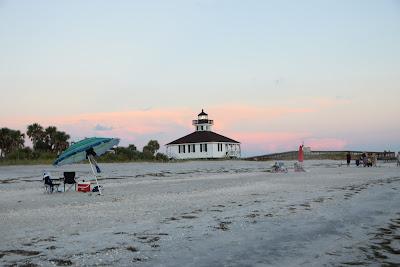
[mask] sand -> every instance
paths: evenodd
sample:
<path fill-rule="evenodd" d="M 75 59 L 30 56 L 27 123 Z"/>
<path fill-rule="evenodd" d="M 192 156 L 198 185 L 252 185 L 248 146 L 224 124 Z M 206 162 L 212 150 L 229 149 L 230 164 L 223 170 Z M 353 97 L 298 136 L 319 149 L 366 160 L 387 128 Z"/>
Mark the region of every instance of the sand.
<path fill-rule="evenodd" d="M 100 182 L 104 187 L 104 194 L 71 192 L 44 194 L 41 173 L 45 168 L 57 177 L 64 171 L 76 170 L 78 178 L 87 180 L 90 175 L 88 165 L 82 164 L 56 168 L 49 166 L 18 166 L 0 167 L 0 265 L 35 266 L 244 266 L 297 266 L 380 265 L 395 266 L 400 264 L 400 169 L 393 164 L 379 162 L 377 168 L 367 168 L 341 165 L 340 161 L 305 161 L 307 172 L 298 174 L 290 168 L 288 173 L 268 173 L 272 162 L 220 161 L 191 162 L 159 164 L 151 163 L 102 164 L 103 173 Z M 284 162 L 287 166 L 292 167 L 294 162 Z"/>

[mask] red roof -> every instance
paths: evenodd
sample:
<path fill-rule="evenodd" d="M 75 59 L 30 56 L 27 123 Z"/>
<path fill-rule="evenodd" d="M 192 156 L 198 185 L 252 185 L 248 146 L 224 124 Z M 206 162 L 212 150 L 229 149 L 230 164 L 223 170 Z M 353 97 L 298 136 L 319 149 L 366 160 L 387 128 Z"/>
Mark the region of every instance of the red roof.
<path fill-rule="evenodd" d="M 240 142 L 234 140 L 216 133 L 211 131 L 197 131 L 183 137 L 169 143 L 167 145 L 175 144 L 196 143 L 216 142 L 237 143 L 239 144 Z"/>

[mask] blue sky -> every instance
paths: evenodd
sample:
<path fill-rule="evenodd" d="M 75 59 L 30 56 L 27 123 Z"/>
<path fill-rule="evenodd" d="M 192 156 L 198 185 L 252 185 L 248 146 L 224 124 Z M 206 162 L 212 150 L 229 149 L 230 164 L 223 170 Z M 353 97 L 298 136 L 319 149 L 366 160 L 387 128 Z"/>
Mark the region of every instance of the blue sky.
<path fill-rule="evenodd" d="M 139 146 L 149 138 L 156 138 L 165 143 L 192 131 L 191 121 L 202 108 L 213 111 L 216 127 L 222 134 L 239 138 L 248 154 L 253 154 L 288 149 L 304 139 L 316 147 L 322 143 L 326 148 L 379 149 L 400 150 L 399 133 L 400 127 L 395 118 L 399 114 L 400 40 L 400 1 L 0 1 L 0 89 L 3 96 L 0 101 L 0 125 L 23 129 L 33 120 L 45 124 L 55 125 L 77 137 L 98 134 L 99 127 L 108 130 L 102 134 L 121 135 L 126 143 L 137 142 Z M 241 113 L 242 122 L 225 123 L 235 116 L 235 106 Z M 165 112 L 181 118 L 162 117 L 162 124 L 153 115 Z M 82 117 L 92 118 L 82 123 L 90 125 L 84 133 L 79 132 Z M 310 109 L 310 112 L 273 112 L 294 109 Z M 127 121 L 124 114 L 130 114 L 143 117 Z M 102 120 L 105 114 L 113 114 L 111 121 Z M 286 134 L 293 137 L 282 140 L 275 138 Z M 163 128 L 164 123 L 172 126 Z"/>

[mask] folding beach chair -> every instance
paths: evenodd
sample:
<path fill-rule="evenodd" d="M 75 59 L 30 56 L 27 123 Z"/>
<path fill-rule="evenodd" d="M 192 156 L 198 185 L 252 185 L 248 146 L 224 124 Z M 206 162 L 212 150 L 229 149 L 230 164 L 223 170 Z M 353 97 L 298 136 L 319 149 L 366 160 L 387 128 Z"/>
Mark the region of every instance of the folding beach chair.
<path fill-rule="evenodd" d="M 43 172 L 44 188 L 44 192 L 49 194 L 54 192 L 54 188 L 56 193 L 57 191 L 58 193 L 58 188 L 60 184 L 61 183 L 54 182 L 54 179 L 52 179 L 50 173 L 46 171 Z"/>
<path fill-rule="evenodd" d="M 288 171 L 288 170 L 285 166 L 283 162 L 275 162 L 275 163 L 272 167 L 271 172 L 276 173 L 287 173 Z"/>
<path fill-rule="evenodd" d="M 294 165 L 294 171 L 297 172 L 305 172 L 305 170 L 302 163 L 298 162 L 295 162 Z"/>
<path fill-rule="evenodd" d="M 75 191 L 76 191 L 76 187 L 75 172 L 64 172 L 64 192 L 68 191 L 74 186 Z M 66 186 L 67 184 L 67 188 L 66 190 Z"/>

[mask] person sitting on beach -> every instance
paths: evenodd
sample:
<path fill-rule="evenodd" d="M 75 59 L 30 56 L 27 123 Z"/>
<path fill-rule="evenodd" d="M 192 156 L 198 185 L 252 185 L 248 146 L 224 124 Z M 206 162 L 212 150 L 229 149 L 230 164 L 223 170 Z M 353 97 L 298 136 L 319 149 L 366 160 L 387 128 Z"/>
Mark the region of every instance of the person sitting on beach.
<path fill-rule="evenodd" d="M 367 159 L 367 167 L 372 167 L 372 160 L 371 156 L 368 156 Z"/>
<path fill-rule="evenodd" d="M 48 186 L 49 186 L 49 187 L 51 194 L 54 190 L 54 185 L 51 179 L 50 173 L 46 171 L 43 172 L 43 176 L 44 184 Z"/>
<path fill-rule="evenodd" d="M 278 162 L 275 162 L 273 166 L 272 165 L 272 170 L 273 172 L 277 172 L 279 170 L 279 166 Z"/>

